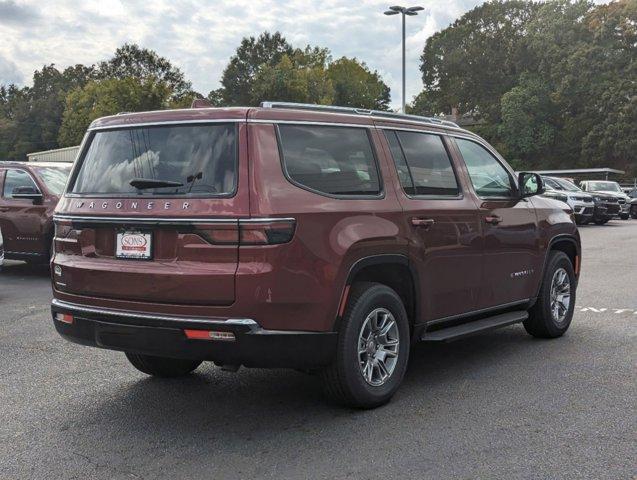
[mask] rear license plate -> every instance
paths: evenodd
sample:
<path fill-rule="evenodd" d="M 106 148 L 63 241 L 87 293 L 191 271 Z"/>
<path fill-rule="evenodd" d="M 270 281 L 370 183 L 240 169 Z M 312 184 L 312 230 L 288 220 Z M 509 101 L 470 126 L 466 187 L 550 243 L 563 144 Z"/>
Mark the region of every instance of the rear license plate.
<path fill-rule="evenodd" d="M 133 231 L 124 231 L 122 232 L 118 232 L 116 238 L 116 258 L 148 260 L 152 258 L 152 233 Z"/>

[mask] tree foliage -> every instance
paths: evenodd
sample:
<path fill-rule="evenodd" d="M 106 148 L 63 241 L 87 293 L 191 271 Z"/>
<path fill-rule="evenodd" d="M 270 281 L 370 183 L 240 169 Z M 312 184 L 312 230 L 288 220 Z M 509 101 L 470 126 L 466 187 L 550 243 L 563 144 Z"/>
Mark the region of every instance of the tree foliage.
<path fill-rule="evenodd" d="M 428 114 L 450 113 L 453 108 L 480 120 L 476 128 L 521 168 L 545 168 L 601 166 L 617 167 L 637 175 L 637 1 L 621 0 L 598 6 L 583 0 L 570 1 L 528 2 L 510 0 L 488 2 L 467 13 L 448 28 L 436 34 L 428 40 L 421 57 L 424 89 L 411 106 L 413 113 Z"/>
<path fill-rule="evenodd" d="M 280 33 L 271 34 L 266 31 L 257 38 L 253 37 L 244 38 L 223 73 L 220 89 L 211 91 L 208 98 L 213 105 L 256 105 L 265 100 L 329 104 L 362 108 L 388 109 L 390 99 L 389 88 L 382 80 L 378 72 L 373 72 L 362 62 L 344 57 L 333 62 L 328 49 L 308 46 L 303 49 L 293 48 Z"/>
<path fill-rule="evenodd" d="M 250 105 L 254 99 L 253 87 L 259 71 L 265 66 L 278 64 L 284 55 L 290 56 L 293 52 L 292 47 L 278 31 L 273 34 L 264 31 L 258 38 L 252 37 L 243 38 L 236 52 L 224 70 L 221 81 L 222 87 L 216 94 L 222 96 L 224 105 L 231 106 L 241 106 Z"/>
<path fill-rule="evenodd" d="M 66 106 L 59 135 L 59 142 L 62 146 L 77 145 L 81 140 L 88 126 L 94 119 L 124 111 L 128 112 L 154 110 L 165 108 L 169 105 L 172 88 L 165 82 L 150 78 L 143 80 L 130 77 L 120 78 L 114 78 L 98 81 L 91 81 L 84 86 L 73 91 L 66 97 Z"/>
<path fill-rule="evenodd" d="M 148 49 L 142 48 L 135 44 L 125 44 L 116 50 L 114 56 L 106 61 L 99 62 L 95 75 L 97 79 L 116 79 L 135 78 L 145 81 L 150 79 L 161 82 L 171 89 L 171 97 L 177 100 L 193 94 L 191 82 L 187 81 L 182 71 L 176 67 L 167 59 Z"/>

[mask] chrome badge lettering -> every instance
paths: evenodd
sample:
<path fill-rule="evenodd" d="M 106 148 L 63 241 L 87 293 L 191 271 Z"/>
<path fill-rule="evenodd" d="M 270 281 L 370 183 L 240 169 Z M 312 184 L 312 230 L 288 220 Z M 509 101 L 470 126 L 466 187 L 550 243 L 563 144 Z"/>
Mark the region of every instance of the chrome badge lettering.
<path fill-rule="evenodd" d="M 533 275 L 534 271 L 534 269 L 528 269 L 516 272 L 512 272 L 510 275 L 511 278 L 518 278 L 525 277 Z"/>

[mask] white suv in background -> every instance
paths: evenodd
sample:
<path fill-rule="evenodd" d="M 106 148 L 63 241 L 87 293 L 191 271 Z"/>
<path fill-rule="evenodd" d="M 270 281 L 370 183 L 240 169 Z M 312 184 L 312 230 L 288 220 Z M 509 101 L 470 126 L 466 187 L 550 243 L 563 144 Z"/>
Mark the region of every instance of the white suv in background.
<path fill-rule="evenodd" d="M 584 192 L 573 183 L 563 178 L 543 176 L 544 185 L 546 190 L 544 195 L 566 202 L 572 210 L 576 219 L 576 223 L 580 225 L 588 223 L 593 218 L 595 205 L 593 196 Z"/>
<path fill-rule="evenodd" d="M 596 193 L 598 192 L 612 195 L 617 199 L 620 206 L 620 210 L 619 217 L 623 220 L 627 220 L 630 216 L 630 204 L 631 200 L 629 196 L 625 194 L 617 182 L 605 180 L 606 181 L 584 181 L 580 182 L 580 186 L 585 192 Z"/>

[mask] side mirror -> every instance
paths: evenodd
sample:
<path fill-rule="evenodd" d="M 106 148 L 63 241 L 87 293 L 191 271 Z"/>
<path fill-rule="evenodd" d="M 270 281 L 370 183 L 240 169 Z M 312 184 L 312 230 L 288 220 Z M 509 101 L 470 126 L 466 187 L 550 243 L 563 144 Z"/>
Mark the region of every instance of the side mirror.
<path fill-rule="evenodd" d="M 524 198 L 537 195 L 543 194 L 545 191 L 544 183 L 540 175 L 536 173 L 528 172 L 521 172 L 518 176 L 518 187 L 519 185 L 520 198 Z"/>
<path fill-rule="evenodd" d="M 43 196 L 35 187 L 29 186 L 20 186 L 13 189 L 11 194 L 12 198 L 19 199 L 28 199 L 32 200 L 36 203 L 42 200 Z"/>

